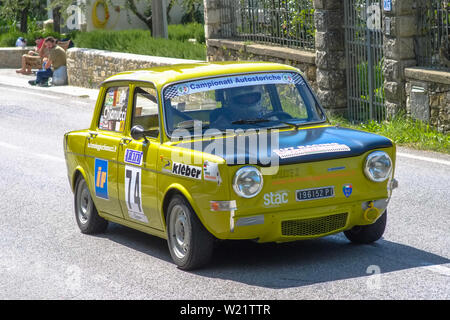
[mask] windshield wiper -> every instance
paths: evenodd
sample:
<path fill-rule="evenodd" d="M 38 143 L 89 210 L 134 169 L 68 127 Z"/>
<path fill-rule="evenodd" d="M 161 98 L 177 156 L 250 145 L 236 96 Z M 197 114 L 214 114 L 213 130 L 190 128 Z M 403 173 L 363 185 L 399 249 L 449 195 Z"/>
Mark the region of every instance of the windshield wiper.
<path fill-rule="evenodd" d="M 289 122 L 287 121 L 283 121 L 279 120 L 279 122 L 287 125 L 291 127 L 294 127 L 297 131 L 298 129 L 299 128 L 303 126 L 306 126 L 321 123 L 325 121 L 304 122 L 298 123 Z"/>
<path fill-rule="evenodd" d="M 189 120 L 185 121 L 178 123 L 176 127 L 180 129 L 184 129 L 205 128 L 209 128 L 209 124 L 203 123 L 202 121 L 194 120 Z"/>
<path fill-rule="evenodd" d="M 254 124 L 266 122 L 270 122 L 271 120 L 259 118 L 260 119 L 242 119 L 230 122 L 232 123 L 230 124 Z"/>

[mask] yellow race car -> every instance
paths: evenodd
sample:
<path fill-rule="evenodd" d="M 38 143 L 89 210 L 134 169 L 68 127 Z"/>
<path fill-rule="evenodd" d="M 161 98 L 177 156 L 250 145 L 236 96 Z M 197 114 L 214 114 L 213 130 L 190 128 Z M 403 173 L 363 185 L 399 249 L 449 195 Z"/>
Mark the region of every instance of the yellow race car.
<path fill-rule="evenodd" d="M 167 239 L 171 256 L 179 268 L 187 270 L 200 267 L 207 263 L 212 255 L 214 242 L 221 239 L 251 239 L 260 242 L 281 242 L 320 237 L 343 231 L 349 240 L 360 243 L 370 243 L 382 237 L 386 223 L 386 209 L 396 182 L 394 178 L 395 146 L 392 141 L 382 136 L 330 125 L 316 97 L 298 69 L 281 64 L 257 62 L 225 62 L 176 65 L 121 73 L 102 82 L 90 128 L 64 134 L 64 149 L 69 180 L 74 194 L 76 222 L 83 233 L 102 233 L 110 221 Z"/>

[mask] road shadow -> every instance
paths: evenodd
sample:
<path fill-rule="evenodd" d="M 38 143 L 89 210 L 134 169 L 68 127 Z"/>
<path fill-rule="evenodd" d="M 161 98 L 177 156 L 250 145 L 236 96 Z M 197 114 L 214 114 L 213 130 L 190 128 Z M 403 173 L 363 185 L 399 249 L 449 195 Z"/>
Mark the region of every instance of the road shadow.
<path fill-rule="evenodd" d="M 322 238 L 278 244 L 274 243 L 260 244 L 250 241 L 227 241 L 219 242 L 215 249 L 211 263 L 202 269 L 190 272 L 204 277 L 230 280 L 254 286 L 277 289 L 307 286 L 320 283 L 368 276 L 374 273 L 369 266 L 374 266 L 383 274 L 418 267 L 450 263 L 450 259 L 406 245 L 382 239 L 373 244 L 367 245 L 358 245 L 350 243 L 342 233 Z M 131 229 L 113 223 L 103 236 L 115 242 L 154 257 L 172 263 L 173 271 L 183 273 L 173 263 L 165 240 Z"/>

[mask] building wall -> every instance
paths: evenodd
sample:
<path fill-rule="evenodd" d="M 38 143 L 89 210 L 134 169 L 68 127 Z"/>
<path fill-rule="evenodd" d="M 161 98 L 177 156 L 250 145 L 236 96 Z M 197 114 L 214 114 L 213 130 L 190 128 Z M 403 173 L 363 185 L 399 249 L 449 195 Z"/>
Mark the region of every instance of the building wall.
<path fill-rule="evenodd" d="M 124 8 L 125 0 L 111 0 L 112 5 L 107 3 L 109 17 L 105 26 L 103 29 L 108 30 L 143 29 L 147 29 L 147 26 L 130 11 Z M 93 8 L 97 0 L 91 0 L 87 6 L 85 12 L 81 11 L 80 3 L 86 3 L 86 0 L 74 0 L 73 5 L 68 8 L 67 12 L 69 16 L 62 25 L 63 31 L 68 31 L 76 29 L 90 31 L 98 29 L 93 25 Z M 183 13 L 182 7 L 177 2 L 172 8 L 170 12 L 170 24 L 180 24 Z M 140 12 L 144 12 L 151 1 L 136 1 L 136 5 Z M 97 8 L 97 18 L 103 22 L 105 19 L 105 11 L 103 6 L 99 5 Z M 50 9 L 48 13 L 48 18 L 52 19 L 52 13 Z M 48 4 L 51 0 L 47 0 Z"/>

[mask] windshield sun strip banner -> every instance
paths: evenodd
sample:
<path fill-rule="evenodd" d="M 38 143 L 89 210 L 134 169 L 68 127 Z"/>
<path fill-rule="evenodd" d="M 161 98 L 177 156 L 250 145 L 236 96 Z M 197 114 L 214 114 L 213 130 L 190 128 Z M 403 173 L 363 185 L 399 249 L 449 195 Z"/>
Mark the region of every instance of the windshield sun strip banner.
<path fill-rule="evenodd" d="M 231 76 L 216 78 L 211 78 L 186 82 L 169 86 L 164 91 L 164 96 L 165 100 L 171 99 L 175 97 L 195 93 L 213 90 L 224 89 L 244 86 L 253 85 L 276 84 L 298 84 L 303 85 L 304 81 L 300 74 L 288 72 L 288 73 L 251 74 Z"/>

